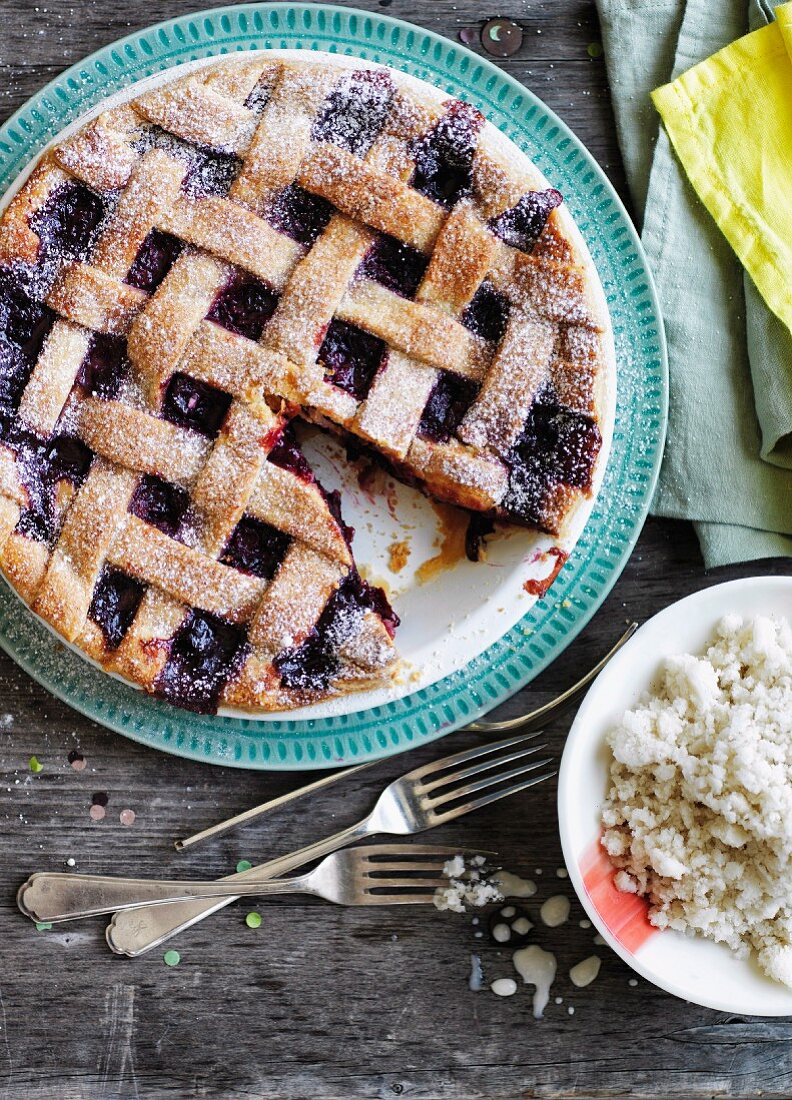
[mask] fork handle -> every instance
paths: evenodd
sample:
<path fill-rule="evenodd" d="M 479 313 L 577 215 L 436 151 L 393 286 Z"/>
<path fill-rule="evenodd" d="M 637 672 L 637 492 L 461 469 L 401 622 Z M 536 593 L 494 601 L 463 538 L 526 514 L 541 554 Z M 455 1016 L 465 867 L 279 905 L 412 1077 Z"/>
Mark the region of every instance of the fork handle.
<path fill-rule="evenodd" d="M 307 876 L 269 881 L 256 880 L 232 886 L 225 882 L 140 879 L 109 876 L 42 872 L 33 874 L 20 888 L 16 900 L 23 913 L 38 922 L 58 922 L 99 915 L 132 908 L 206 899 L 228 898 L 231 892 L 239 896 L 259 896 L 296 893 L 312 893 Z"/>
<path fill-rule="evenodd" d="M 116 953 L 136 957 L 158 946 L 181 931 L 190 927 L 228 904 L 240 896 L 235 887 L 245 881 L 275 878 L 376 832 L 369 817 L 333 835 L 292 853 L 220 880 L 224 885 L 233 884 L 234 893 L 215 899 L 178 902 L 166 906 L 139 908 L 116 913 L 107 928 L 106 937 L 109 947 Z"/>

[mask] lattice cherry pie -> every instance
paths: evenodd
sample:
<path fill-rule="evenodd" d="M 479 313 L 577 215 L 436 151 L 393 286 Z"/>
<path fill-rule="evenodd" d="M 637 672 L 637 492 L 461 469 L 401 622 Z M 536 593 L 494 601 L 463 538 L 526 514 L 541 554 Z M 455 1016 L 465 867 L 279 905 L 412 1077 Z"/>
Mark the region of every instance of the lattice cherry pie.
<path fill-rule="evenodd" d="M 355 568 L 337 497 L 322 490 L 301 451 L 289 421 L 299 416 L 362 443 L 399 477 L 473 512 L 557 533 L 589 491 L 600 445 L 601 373 L 608 322 L 601 289 L 559 193 L 493 131 L 477 110 L 379 67 L 261 53 L 192 70 L 94 118 L 44 155 L 0 220 L 0 564 L 6 577 L 39 617 L 105 667 L 182 706 L 208 711 L 223 705 L 271 711 L 388 681 L 396 665 L 392 636 L 398 621 L 382 591 L 365 583 Z"/>

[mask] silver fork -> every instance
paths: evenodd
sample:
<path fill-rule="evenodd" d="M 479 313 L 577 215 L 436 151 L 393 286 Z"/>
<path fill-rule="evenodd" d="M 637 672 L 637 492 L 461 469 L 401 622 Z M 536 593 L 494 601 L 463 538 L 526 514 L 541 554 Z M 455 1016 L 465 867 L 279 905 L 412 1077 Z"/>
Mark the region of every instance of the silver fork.
<path fill-rule="evenodd" d="M 443 875 L 443 864 L 459 853 L 459 849 L 403 844 L 351 847 L 328 855 L 310 872 L 294 878 L 258 879 L 229 886 L 228 882 L 140 879 L 112 876 L 41 872 L 31 875 L 16 894 L 19 909 L 34 921 L 57 923 L 134 908 L 206 899 L 227 898 L 230 891 L 240 897 L 304 893 L 344 906 L 411 904 L 427 904 L 433 901 L 435 890 L 449 883 Z"/>
<path fill-rule="evenodd" d="M 542 782 L 556 773 L 546 768 L 553 763 L 550 758 L 536 759 L 536 754 L 547 746 L 531 744 L 539 733 L 533 733 L 475 747 L 420 767 L 393 782 L 383 790 L 370 814 L 359 822 L 333 835 L 297 851 L 221 880 L 239 882 L 274 878 L 363 838 L 377 834 L 410 835 L 440 825 Z M 235 894 L 215 900 L 175 903 L 164 908 L 146 908 L 116 913 L 107 929 L 107 942 L 114 952 L 131 956 L 142 954 L 215 912 L 240 895 Z"/>
<path fill-rule="evenodd" d="M 478 720 L 455 732 L 474 731 L 484 733 L 504 733 L 518 730 L 525 733 L 538 729 L 563 713 L 579 699 L 608 662 L 634 634 L 639 626 L 633 621 L 622 636 L 608 653 L 582 678 L 563 693 L 538 708 L 510 719 L 499 721 Z M 377 760 L 340 770 L 258 805 L 185 838 L 175 840 L 175 848 L 180 851 L 271 813 L 280 807 L 309 795 L 374 766 L 382 761 Z"/>

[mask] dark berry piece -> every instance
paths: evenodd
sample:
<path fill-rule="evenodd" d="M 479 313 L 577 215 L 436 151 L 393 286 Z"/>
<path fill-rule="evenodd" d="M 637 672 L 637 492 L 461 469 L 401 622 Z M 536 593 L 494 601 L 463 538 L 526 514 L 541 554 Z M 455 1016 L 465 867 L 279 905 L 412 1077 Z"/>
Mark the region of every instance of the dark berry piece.
<path fill-rule="evenodd" d="M 493 533 L 495 529 L 493 519 L 485 513 L 474 512 L 470 514 L 465 536 L 465 549 L 468 560 L 477 563 L 480 559 L 482 547 L 485 543 L 486 537 Z"/>
<path fill-rule="evenodd" d="M 356 272 L 357 276 L 374 280 L 406 298 L 413 298 L 428 265 L 428 257 L 393 237 L 381 234 L 377 238 L 367 253 Z"/>
<path fill-rule="evenodd" d="M 258 115 L 261 115 L 270 98 L 271 90 L 270 84 L 266 81 L 259 81 L 254 87 L 245 101 L 244 106 L 249 110 Z"/>
<path fill-rule="evenodd" d="M 50 479 L 53 483 L 59 480 L 68 480 L 76 486 L 82 484 L 91 466 L 93 454 L 83 442 L 74 436 L 62 435 L 53 438 L 49 444 L 47 454 L 47 471 Z"/>
<path fill-rule="evenodd" d="M 445 112 L 429 132 L 417 140 L 414 148 L 415 170 L 411 183 L 414 188 L 445 207 L 451 207 L 471 191 L 472 167 L 479 133 L 484 121 L 482 114 L 469 104 L 455 99 L 448 106 Z"/>
<path fill-rule="evenodd" d="M 488 21 L 482 29 L 480 36 L 483 48 L 493 56 L 504 58 L 515 54 L 521 47 L 523 40 L 523 30 L 519 24 L 509 19 L 496 18 Z"/>
<path fill-rule="evenodd" d="M 183 190 L 188 194 L 195 197 L 226 197 L 241 168 L 242 162 L 235 154 L 211 149 L 199 146 L 193 146 L 189 170 L 183 182 Z"/>
<path fill-rule="evenodd" d="M 282 686 L 294 689 L 310 691 L 325 690 L 339 669 L 338 649 L 354 632 L 365 610 L 370 610 L 379 615 L 391 636 L 399 624 L 399 618 L 391 607 L 382 589 L 371 586 L 353 569 L 342 582 L 327 604 L 315 628 L 302 644 L 283 651 L 275 657 L 274 664 L 281 677 Z"/>
<path fill-rule="evenodd" d="M 287 426 L 283 430 L 278 440 L 268 453 L 268 461 L 294 474 L 302 480 L 308 483 L 313 483 L 315 479 L 311 469 L 301 450 L 291 427 Z"/>
<path fill-rule="evenodd" d="M 490 282 L 485 281 L 478 289 L 461 317 L 461 323 L 476 335 L 487 341 L 498 342 L 504 334 L 509 314 L 509 304 L 504 295 L 500 294 Z"/>
<path fill-rule="evenodd" d="M 77 489 L 86 478 L 94 455 L 77 437 L 65 435 L 55 436 L 46 443 L 30 433 L 21 433 L 11 441 L 16 453 L 20 475 L 28 496 L 28 505 L 22 511 L 18 525 L 19 532 L 39 541 L 50 543 L 56 532 L 56 494 L 58 481 L 70 481 Z"/>
<path fill-rule="evenodd" d="M 184 242 L 173 236 L 157 229 L 152 229 L 145 238 L 126 277 L 128 284 L 151 294 L 158 288 L 185 247 Z"/>
<path fill-rule="evenodd" d="M 114 568 L 107 566 L 102 571 L 95 587 L 88 615 L 101 629 L 108 647 L 114 649 L 118 647 L 133 621 L 146 588 L 141 582 Z"/>
<path fill-rule="evenodd" d="M 544 191 L 529 192 L 520 199 L 516 206 L 489 221 L 490 229 L 507 244 L 529 254 L 541 235 L 552 210 L 562 203 L 563 197 L 559 191 L 551 188 Z"/>
<path fill-rule="evenodd" d="M 311 137 L 316 142 L 332 142 L 359 156 L 363 156 L 369 150 L 384 126 L 389 113 L 394 87 L 389 75 L 384 70 L 358 70 L 343 76 L 328 97 L 313 126 Z"/>
<path fill-rule="evenodd" d="M 239 276 L 231 281 L 217 296 L 207 316 L 211 320 L 231 331 L 254 341 L 258 340 L 275 310 L 279 297 L 272 288 L 251 277 Z"/>
<path fill-rule="evenodd" d="M 245 634 L 242 629 L 202 610 L 193 609 L 172 640 L 168 659 L 156 683 L 156 693 L 171 702 L 200 713 L 210 713 L 216 711 L 220 694 L 226 684 L 241 667 L 247 652 Z"/>
<path fill-rule="evenodd" d="M 200 433 L 213 439 L 219 432 L 231 402 L 231 396 L 225 392 L 181 373 L 175 373 L 170 380 L 163 403 L 162 416 L 173 423 Z"/>
<path fill-rule="evenodd" d="M 9 341 L 5 335 L 0 332 L 0 408 L 10 420 L 17 409 L 23 393 L 32 372 L 32 364 L 17 345 Z"/>
<path fill-rule="evenodd" d="M 594 464 L 602 443 L 602 438 L 597 424 L 589 417 L 558 405 L 553 390 L 547 389 L 535 399 L 522 433 L 508 457 L 509 473 L 509 487 L 501 505 L 518 518 L 529 523 L 541 522 L 543 501 L 549 488 L 557 484 L 564 484 L 586 490 L 590 488 Z"/>
<path fill-rule="evenodd" d="M 465 414 L 477 396 L 479 388 L 477 383 L 448 371 L 441 371 L 437 381 L 432 390 L 422 415 L 418 430 L 423 437 L 438 442 L 445 442 L 455 433 Z"/>
<path fill-rule="evenodd" d="M 261 521 L 249 516 L 243 516 L 233 532 L 221 558 L 221 562 L 242 571 L 267 580 L 273 579 L 278 570 L 292 541 L 289 535 Z"/>
<path fill-rule="evenodd" d="M 386 344 L 381 340 L 356 326 L 334 319 L 330 324 L 319 352 L 319 361 L 324 367 L 326 380 L 351 394 L 359 401 L 365 400 L 375 376 L 384 364 L 387 354 Z"/>
<path fill-rule="evenodd" d="M 129 505 L 129 512 L 160 530 L 172 538 L 178 538 L 182 528 L 182 522 L 189 506 L 189 495 L 184 489 L 151 475 L 144 475 L 136 487 Z"/>
<path fill-rule="evenodd" d="M 116 398 L 129 372 L 129 367 L 125 338 L 101 333 L 94 333 L 77 375 L 77 381 L 88 393 L 106 400 L 111 400 Z"/>
<path fill-rule="evenodd" d="M 311 247 L 329 222 L 333 208 L 325 199 L 305 191 L 296 184 L 291 184 L 276 196 L 267 215 L 267 219 L 274 228 L 307 247 Z"/>
<path fill-rule="evenodd" d="M 32 298 L 14 283 L 14 273 L 8 269 L 0 269 L 0 333 L 7 340 L 17 346 L 25 358 L 32 366 L 38 357 L 46 337 L 54 323 L 55 315 L 46 305 Z"/>
<path fill-rule="evenodd" d="M 40 237 L 41 259 L 54 258 L 84 259 L 89 254 L 96 238 L 98 229 L 106 214 L 106 203 L 101 197 L 77 180 L 70 180 L 54 190 L 43 205 L 30 219 L 31 228 Z"/>

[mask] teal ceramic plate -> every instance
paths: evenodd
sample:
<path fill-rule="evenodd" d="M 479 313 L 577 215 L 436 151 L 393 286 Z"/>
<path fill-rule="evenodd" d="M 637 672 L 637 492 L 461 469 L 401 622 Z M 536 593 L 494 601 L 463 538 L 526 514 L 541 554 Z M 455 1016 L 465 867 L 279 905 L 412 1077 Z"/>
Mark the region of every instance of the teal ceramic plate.
<path fill-rule="evenodd" d="M 25 608 L 7 586 L 0 587 L 0 644 L 27 672 L 58 697 L 97 722 L 145 744 L 200 761 L 257 769 L 306 769 L 350 763 L 392 754 L 447 733 L 497 705 L 532 679 L 562 652 L 597 610 L 625 565 L 645 518 L 659 468 L 667 414 L 667 366 L 657 301 L 636 232 L 605 175 L 567 127 L 522 85 L 463 47 L 406 23 L 380 15 L 322 5 L 252 4 L 217 9 L 160 24 L 101 50 L 53 81 L 0 129 L 0 192 L 6 190 L 24 167 L 52 137 L 107 96 L 140 79 L 185 62 L 219 54 L 266 48 L 317 50 L 356 56 L 399 69 L 470 101 L 522 149 L 563 193 L 598 268 L 612 317 L 618 367 L 617 407 L 611 451 L 603 483 L 587 524 L 549 596 L 535 604 L 523 619 L 463 670 L 403 698 L 351 714 L 311 719 L 274 721 L 188 714 L 154 699 L 98 670 L 62 643 Z"/>

